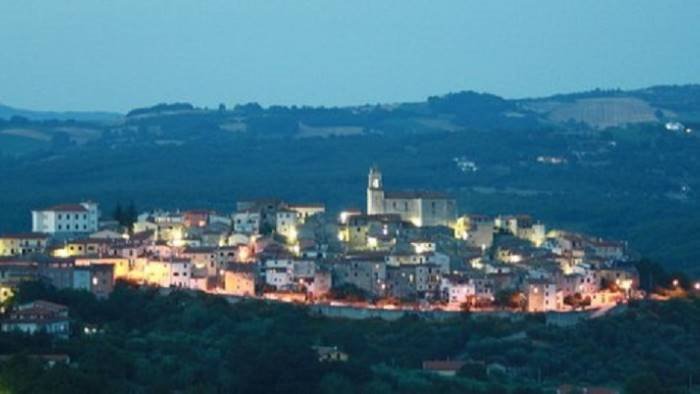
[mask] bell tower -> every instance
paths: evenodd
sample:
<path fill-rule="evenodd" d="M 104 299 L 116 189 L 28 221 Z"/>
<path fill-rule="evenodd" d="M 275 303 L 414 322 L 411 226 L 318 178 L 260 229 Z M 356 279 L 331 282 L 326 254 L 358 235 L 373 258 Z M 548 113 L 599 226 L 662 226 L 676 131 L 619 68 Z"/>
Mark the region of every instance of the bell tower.
<path fill-rule="evenodd" d="M 370 168 L 368 179 L 367 198 L 367 214 L 371 215 L 384 213 L 384 194 L 382 180 L 382 175 L 378 167 L 375 165 Z"/>

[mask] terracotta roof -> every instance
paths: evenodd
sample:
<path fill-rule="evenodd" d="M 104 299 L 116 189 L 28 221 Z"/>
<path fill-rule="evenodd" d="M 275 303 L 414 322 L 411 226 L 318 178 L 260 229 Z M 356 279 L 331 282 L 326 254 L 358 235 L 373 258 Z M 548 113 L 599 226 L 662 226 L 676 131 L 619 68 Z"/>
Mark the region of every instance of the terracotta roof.
<path fill-rule="evenodd" d="M 9 233 L 11 234 L 6 234 L 0 235 L 0 239 L 46 239 L 51 237 L 47 234 L 41 233 Z"/>

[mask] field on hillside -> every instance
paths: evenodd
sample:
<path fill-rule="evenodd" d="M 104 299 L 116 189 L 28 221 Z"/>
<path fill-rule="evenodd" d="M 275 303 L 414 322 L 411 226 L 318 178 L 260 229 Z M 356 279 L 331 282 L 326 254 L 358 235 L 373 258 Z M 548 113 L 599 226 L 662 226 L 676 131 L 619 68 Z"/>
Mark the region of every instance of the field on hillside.
<path fill-rule="evenodd" d="M 4 208 L 0 213 L 0 232 L 29 229 L 31 209 L 55 203 L 89 198 L 100 202 L 107 213 L 119 202 L 133 202 L 140 208 L 209 208 L 231 213 L 236 200 L 274 195 L 291 201 L 324 201 L 331 210 L 365 206 L 366 177 L 369 166 L 375 163 L 382 167 L 387 188 L 445 189 L 458 198 L 460 212 L 495 214 L 529 213 L 551 225 L 630 241 L 632 247 L 649 257 L 697 272 L 700 259 L 700 212 L 697 192 L 700 188 L 700 138 L 671 134 L 655 127 L 601 132 L 521 131 L 470 131 L 417 134 L 372 135 L 322 138 L 260 138 L 246 134 L 223 132 L 195 140 L 182 139 L 178 144 L 160 144 L 157 139 L 114 147 L 108 140 L 16 158 L 5 158 L 0 164 L 0 203 Z M 473 161 L 478 170 L 464 172 L 454 159 Z M 541 157 L 559 157 L 565 160 L 558 164 L 537 160 Z"/>

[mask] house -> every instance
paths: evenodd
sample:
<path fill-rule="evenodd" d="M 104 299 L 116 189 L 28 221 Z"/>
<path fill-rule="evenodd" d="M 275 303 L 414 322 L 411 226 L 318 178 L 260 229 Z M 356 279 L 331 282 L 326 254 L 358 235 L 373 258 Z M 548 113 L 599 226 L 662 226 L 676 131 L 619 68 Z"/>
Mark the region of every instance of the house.
<path fill-rule="evenodd" d="M 25 304 L 19 305 L 12 309 L 2 321 L 1 326 L 3 332 L 7 332 L 18 331 L 30 334 L 42 332 L 59 337 L 67 338 L 69 334 L 69 328 L 68 307 L 47 301 L 38 300 Z"/>
<path fill-rule="evenodd" d="M 233 214 L 233 224 L 234 232 L 237 233 L 252 235 L 253 234 L 258 234 L 260 230 L 261 220 L 261 213 L 258 211 L 250 209 L 239 211 Z"/>
<path fill-rule="evenodd" d="M 256 272 L 254 264 L 237 264 L 228 264 L 224 273 L 224 291 L 228 294 L 239 296 L 255 296 L 256 276 Z"/>
<path fill-rule="evenodd" d="M 426 239 L 417 239 L 410 242 L 413 249 L 416 254 L 420 254 L 432 252 L 436 252 L 436 244 L 434 241 Z"/>
<path fill-rule="evenodd" d="M 183 288 L 188 288 L 190 284 L 190 279 L 192 271 L 192 264 L 189 259 L 179 258 L 164 259 L 166 260 L 149 259 L 145 265 L 144 270 L 144 283 L 166 288 L 172 287 Z"/>
<path fill-rule="evenodd" d="M 423 361 L 422 366 L 422 370 L 429 372 L 439 375 L 447 377 L 452 377 L 456 376 L 458 371 L 466 364 L 464 361 L 450 360 L 437 360 L 435 361 Z"/>
<path fill-rule="evenodd" d="M 41 233 L 45 233 L 58 236 L 80 233 L 93 233 L 98 230 L 99 214 L 98 204 L 91 202 L 83 202 L 79 204 L 70 204 L 56 205 L 44 209 L 32 211 L 32 232 Z"/>
<path fill-rule="evenodd" d="M 402 220 L 410 222 L 417 227 L 430 226 L 448 226 L 453 223 L 456 217 L 456 201 L 444 194 L 436 192 L 390 191 L 384 191 L 382 175 L 377 166 L 370 168 L 368 179 L 367 196 L 367 215 L 382 214 L 400 214 Z"/>
<path fill-rule="evenodd" d="M 376 296 L 380 296 L 384 295 L 386 290 L 387 268 L 384 254 L 380 253 L 366 253 L 360 254 L 348 255 L 343 259 L 331 263 L 334 275 L 333 280 L 334 285 L 340 286 L 345 284 L 352 285 L 368 293 Z"/>
<path fill-rule="evenodd" d="M 206 210 L 190 210 L 182 213 L 182 220 L 183 224 L 187 227 L 206 227 L 209 223 L 210 212 Z"/>
<path fill-rule="evenodd" d="M 101 230 L 93 233 L 89 235 L 89 238 L 98 239 L 104 239 L 121 240 L 126 238 L 129 236 L 124 234 L 117 231 L 106 229 Z"/>
<path fill-rule="evenodd" d="M 346 353 L 339 350 L 337 346 L 313 346 L 312 349 L 317 352 L 318 357 L 318 361 L 323 363 L 326 362 L 347 362 L 349 359 L 349 355 Z"/>
<path fill-rule="evenodd" d="M 185 247 L 177 256 L 190 259 L 193 265 L 193 270 L 200 274 L 211 277 L 215 276 L 228 264 L 238 262 L 241 256 L 240 249 L 246 247 L 222 247 L 201 246 L 197 247 Z"/>
<path fill-rule="evenodd" d="M 12 295 L 14 290 L 22 281 L 35 280 L 39 279 L 39 273 L 38 264 L 34 261 L 21 259 L 16 259 L 0 258 L 0 301 L 4 301 Z"/>
<path fill-rule="evenodd" d="M 110 264 L 91 264 L 87 266 L 74 266 L 73 271 L 73 289 L 81 289 L 89 291 L 94 294 L 97 298 L 107 298 L 114 288 L 114 265 Z"/>
<path fill-rule="evenodd" d="M 62 245 L 57 245 L 51 248 L 51 256 L 63 258 L 69 257 L 84 256 L 107 255 L 115 255 L 117 254 L 116 250 L 126 242 L 122 239 L 100 238 L 81 238 L 79 239 L 71 240 L 66 242 Z"/>
<path fill-rule="evenodd" d="M 471 247 L 477 247 L 483 249 L 490 248 L 493 243 L 494 231 L 494 223 L 493 219 L 482 215 L 467 215 L 457 219 L 454 229 L 454 234 L 455 238 L 463 240 Z"/>
<path fill-rule="evenodd" d="M 626 243 L 617 241 L 609 241 L 601 239 L 592 239 L 587 246 L 587 250 L 594 256 L 602 258 L 609 261 L 615 261 L 624 260 L 626 257 Z"/>
<path fill-rule="evenodd" d="M 379 241 L 385 244 L 393 245 L 397 236 L 406 228 L 413 225 L 403 221 L 400 215 L 396 214 L 377 214 L 375 215 L 353 215 L 348 217 L 345 224 L 340 224 L 338 237 L 340 241 L 346 243 L 350 249 L 380 249 Z M 370 238 L 374 238 L 374 245 L 370 242 Z"/>
<path fill-rule="evenodd" d="M 528 281 L 526 293 L 527 301 L 527 312 L 539 312 L 554 311 L 561 307 L 558 297 L 556 284 L 546 280 L 535 279 Z"/>
<path fill-rule="evenodd" d="M 0 256 L 20 256 L 43 252 L 47 246 L 50 238 L 49 234 L 39 233 L 17 233 L 13 234 L 0 235 Z"/>
<path fill-rule="evenodd" d="M 318 203 L 313 203 L 309 204 L 289 204 L 288 209 L 297 213 L 297 216 L 300 223 L 305 223 L 310 217 L 321 214 L 325 213 L 325 205 Z"/>
<path fill-rule="evenodd" d="M 298 232 L 297 227 L 299 224 L 299 220 L 297 212 L 289 209 L 281 209 L 276 212 L 276 233 L 282 236 L 289 242 L 294 242 L 297 240 Z"/>
<path fill-rule="evenodd" d="M 448 275 L 442 277 L 440 286 L 442 298 L 448 301 L 448 304 L 455 306 L 460 306 L 464 304 L 470 304 L 476 295 L 476 287 L 473 281 L 468 278 L 469 277 L 458 275 Z"/>
<path fill-rule="evenodd" d="M 543 223 L 534 221 L 533 218 L 528 215 L 518 215 L 514 216 L 500 216 L 495 219 L 494 224 L 496 229 L 508 232 L 518 238 L 529 241 L 538 247 L 543 244 L 546 239 L 546 229 Z"/>
<path fill-rule="evenodd" d="M 100 265 L 112 265 L 112 270 L 113 278 L 116 282 L 117 279 L 128 279 L 130 274 L 133 269 L 135 258 L 117 257 L 79 257 L 75 259 L 75 266 L 76 268 L 93 265 L 93 264 Z"/>

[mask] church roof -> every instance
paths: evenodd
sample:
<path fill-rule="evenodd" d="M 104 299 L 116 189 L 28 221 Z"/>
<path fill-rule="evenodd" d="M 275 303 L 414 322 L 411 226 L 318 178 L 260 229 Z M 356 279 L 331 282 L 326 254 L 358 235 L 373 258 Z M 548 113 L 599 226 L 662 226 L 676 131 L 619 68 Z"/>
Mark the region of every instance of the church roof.
<path fill-rule="evenodd" d="M 385 191 L 385 199 L 452 199 L 445 193 L 433 191 Z"/>

